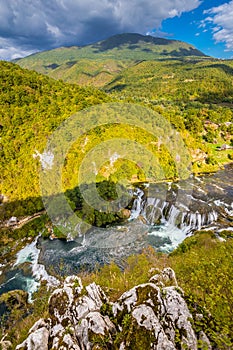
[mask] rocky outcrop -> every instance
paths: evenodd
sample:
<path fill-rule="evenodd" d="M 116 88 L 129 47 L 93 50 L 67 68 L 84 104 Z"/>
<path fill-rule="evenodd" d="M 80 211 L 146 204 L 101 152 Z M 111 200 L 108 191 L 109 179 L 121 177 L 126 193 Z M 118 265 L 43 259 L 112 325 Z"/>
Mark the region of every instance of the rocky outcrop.
<path fill-rule="evenodd" d="M 203 331 L 195 332 L 193 325 L 193 318 L 183 297 L 183 292 L 177 285 L 175 274 L 172 269 L 168 268 L 158 272 L 147 283 L 139 285 L 126 292 L 114 303 L 110 302 L 101 288 L 94 283 L 84 288 L 81 279 L 75 276 L 66 278 L 63 287 L 54 291 L 49 300 L 49 318 L 45 320 L 41 319 L 30 329 L 28 338 L 20 345 L 16 346 L 16 350 L 43 350 L 51 349 L 68 350 L 111 349 L 146 349 L 165 350 L 188 349 L 193 350 L 200 349 L 200 341 L 204 349 L 211 349 L 210 341 Z"/>
<path fill-rule="evenodd" d="M 47 321 L 40 319 L 40 320 L 36 322 L 32 328 L 30 329 L 28 338 L 19 346 L 16 347 L 16 349 L 20 348 L 21 349 L 45 350 L 49 349 L 48 348 L 48 347 L 50 324 L 49 320 Z"/>

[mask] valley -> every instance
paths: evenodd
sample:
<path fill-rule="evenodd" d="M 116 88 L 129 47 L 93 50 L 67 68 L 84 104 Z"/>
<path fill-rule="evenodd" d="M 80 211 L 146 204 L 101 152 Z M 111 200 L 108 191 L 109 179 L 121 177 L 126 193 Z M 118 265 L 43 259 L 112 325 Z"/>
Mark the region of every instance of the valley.
<path fill-rule="evenodd" d="M 0 135 L 1 172 L 0 194 L 0 317 L 1 321 L 0 338 L 9 333 L 14 346 L 24 340 L 29 329 L 38 318 L 45 317 L 49 293 L 62 284 L 66 276 L 80 275 L 85 286 L 94 281 L 115 301 L 125 292 L 136 284 L 147 283 L 151 275 L 150 269 L 171 267 L 175 271 L 178 283 L 184 291 L 185 299 L 190 309 L 199 308 L 204 315 L 203 321 L 195 320 L 195 333 L 206 332 L 213 349 L 228 350 L 233 345 L 232 322 L 232 289 L 233 185 L 232 181 L 233 139 L 233 61 L 213 59 L 187 43 L 131 33 L 117 35 L 97 43 L 81 47 L 64 47 L 42 52 L 11 62 L 0 61 Z M 103 339 L 96 338 L 96 345 L 101 346 Z M 18 307 L 14 314 L 14 302 Z M 210 321 L 206 315 L 210 311 Z"/>

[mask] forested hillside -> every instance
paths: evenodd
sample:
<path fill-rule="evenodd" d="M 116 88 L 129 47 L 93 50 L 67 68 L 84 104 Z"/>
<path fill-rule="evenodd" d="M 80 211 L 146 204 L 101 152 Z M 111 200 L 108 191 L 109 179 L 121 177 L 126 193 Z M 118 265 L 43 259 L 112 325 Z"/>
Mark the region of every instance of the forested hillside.
<path fill-rule="evenodd" d="M 230 148 L 232 144 L 233 128 L 233 102 L 232 98 L 233 94 L 233 62 L 210 59 L 194 59 L 184 58 L 180 60 L 148 61 L 141 62 L 127 69 L 116 77 L 113 81 L 106 85 L 104 89 L 113 96 L 125 101 L 130 101 L 146 105 L 153 109 L 165 117 L 182 135 L 193 157 L 193 170 L 196 172 L 208 171 L 222 163 L 232 159 L 231 151 L 227 152 L 218 152 L 222 145 L 227 144 Z"/>
<path fill-rule="evenodd" d="M 33 55 L 18 61 L 21 66 L 31 68 L 51 76 L 57 79 L 61 79 L 83 85 L 94 85 L 100 87 L 114 99 L 126 102 L 137 103 L 149 107 L 163 116 L 180 132 L 190 152 L 193 163 L 193 171 L 197 173 L 217 170 L 221 164 L 231 161 L 232 157 L 232 128 L 233 85 L 232 81 L 233 73 L 233 62 L 229 60 L 220 60 L 208 57 L 190 45 L 179 41 L 157 38 L 135 34 L 121 34 L 97 43 L 83 47 L 61 48 Z M 224 146 L 225 150 L 219 151 Z"/>
<path fill-rule="evenodd" d="M 233 88 L 232 84 L 233 68 L 233 61 L 227 61 L 212 59 L 192 59 L 183 57 L 182 59 L 145 61 L 139 63 L 129 68 L 120 74 L 105 88 L 109 91 L 121 92 L 136 98 L 142 97 L 150 99 L 154 101 L 170 101 L 183 103 L 195 101 L 200 102 L 205 104 L 209 103 L 220 104 L 227 103 L 231 104 L 233 102 L 232 93 Z"/>
<path fill-rule="evenodd" d="M 22 69 L 18 66 L 14 64 L 5 62 L 0 62 L 0 94 L 1 134 L 1 186 L 0 193 L 4 195 L 9 202 L 20 200 L 24 202 L 25 208 L 18 206 L 19 213 L 27 212 L 30 213 L 42 209 L 42 203 L 38 198 L 40 194 L 38 180 L 39 160 L 32 157 L 36 151 L 43 152 L 48 136 L 59 126 L 62 121 L 81 109 L 109 100 L 105 93 L 89 88 L 81 88 L 76 85 L 67 85 L 61 81 L 57 81 L 43 76 L 37 73 Z"/>
<path fill-rule="evenodd" d="M 113 36 L 105 40 L 89 45 L 81 47 L 64 47 L 31 55 L 17 61 L 20 66 L 35 70 L 41 73 L 46 74 L 56 79 L 61 79 L 68 82 L 76 83 L 82 85 L 92 85 L 102 87 L 112 80 L 122 71 L 141 61 L 159 59 L 158 60 L 188 57 L 205 58 L 205 55 L 191 45 L 180 41 L 157 38 L 150 36 L 145 36 L 134 33 L 126 33 Z"/>
<path fill-rule="evenodd" d="M 212 183 L 210 174 L 207 185 L 213 192 L 206 192 L 198 183 L 204 180 L 197 177 L 197 198 L 187 194 L 195 202 L 193 213 L 184 204 L 183 189 L 178 182 L 179 174 L 177 167 L 179 160 L 168 146 L 171 138 L 180 137 L 191 160 L 190 172 L 185 173 L 186 162 L 180 166 L 185 175 L 214 172 L 233 160 L 233 61 L 217 60 L 207 57 L 189 44 L 126 33 L 86 47 L 61 48 L 33 55 L 18 62 L 22 66 L 37 70 L 41 73 L 25 69 L 14 63 L 0 61 L 0 154 L 1 158 L 0 209 L 0 279 L 1 287 L 16 280 L 19 274 L 25 278 L 21 280 L 17 291 L 10 288 L 0 296 L 0 348 L 4 341 L 10 341 L 12 349 L 26 338 L 28 331 L 39 318 L 48 316 L 47 304 L 50 293 L 45 282 L 53 275 L 61 281 L 66 273 L 66 265 L 79 262 L 75 251 L 82 249 L 84 265 L 80 271 L 84 286 L 94 281 L 100 285 L 113 303 L 126 291 L 138 284 L 145 283 L 165 267 L 174 268 L 179 286 L 184 290 L 184 298 L 193 316 L 191 325 L 199 337 L 204 332 L 210 341 L 208 349 L 231 350 L 233 341 L 232 328 L 232 248 L 232 205 L 230 201 L 232 190 L 228 175 L 223 175 L 227 181 L 224 186 L 218 181 Z M 41 157 L 50 135 L 70 116 L 94 105 L 104 123 L 97 126 L 97 117 L 93 114 L 93 127 L 86 130 L 71 146 L 65 155 L 61 178 L 62 188 L 73 211 L 86 222 L 96 227 L 97 231 L 90 232 L 99 243 L 100 226 L 110 237 L 110 248 L 113 242 L 112 232 L 128 238 L 131 233 L 127 224 L 136 223 L 132 230 L 145 230 L 145 236 L 155 232 L 152 237 L 159 247 L 160 241 L 167 238 L 160 229 L 165 226 L 175 237 L 182 229 L 183 217 L 191 228 L 192 218 L 199 218 L 198 226 L 187 232 L 193 234 L 184 240 L 171 254 L 165 254 L 148 247 L 139 254 L 131 256 L 124 255 L 124 246 L 117 242 L 116 249 L 119 259 L 92 272 L 87 273 L 88 262 L 85 251 L 93 261 L 96 246 L 88 245 L 88 237 L 75 230 L 77 242 L 66 242 L 70 230 L 64 215 L 64 230 L 60 232 L 59 227 L 43 209 L 39 180 Z M 163 182 L 169 180 L 168 188 L 164 201 L 173 203 L 174 189 L 179 189 L 185 213 L 180 212 L 172 205 L 169 211 L 171 222 L 163 216 L 153 224 L 140 215 L 125 224 L 126 219 L 131 215 L 144 200 L 141 182 L 145 182 L 145 192 L 149 182 Z M 122 178 L 131 191 L 133 201 L 120 212 L 108 210 L 108 205 L 118 197 L 116 185 Z M 119 345 L 121 340 L 134 339 L 131 314 L 121 315 L 123 338 L 119 339 L 114 334 L 113 343 Z M 104 201 L 105 208 L 98 210 L 84 201 L 81 192 L 83 188 L 93 194 L 93 187 Z M 166 206 L 155 207 L 160 201 L 159 192 L 156 187 L 146 209 L 147 213 L 167 211 Z M 29 305 L 26 290 L 35 277 L 41 283 L 40 288 L 33 295 L 34 302 Z M 93 348 L 108 348 L 109 337 L 93 336 Z M 130 124 L 120 118 L 132 105 L 138 122 Z M 100 167 L 96 168 L 97 156 L 90 152 L 101 144 L 108 156 L 106 161 L 99 152 Z M 101 306 L 101 314 L 115 322 L 107 302 Z M 130 142 L 140 144 L 135 158 L 131 161 L 129 149 Z M 87 154 L 86 176 L 79 181 L 79 168 Z M 210 207 L 210 198 L 222 214 L 218 218 L 206 209 Z M 173 330 L 176 348 L 181 349 L 181 338 L 185 335 Z M 77 115 L 84 130 L 87 123 L 84 113 Z M 8 220 L 13 216 L 25 220 L 11 226 Z M 73 336 L 73 330 L 67 322 L 64 334 Z M 144 349 L 144 331 L 137 336 L 142 342 L 138 349 Z M 119 144 L 126 140 L 124 152 L 117 154 Z M 51 256 L 58 256 L 59 266 L 51 264 Z M 159 135 L 148 127 L 139 128 L 150 124 L 161 131 Z M 116 139 L 114 151 L 108 146 L 108 140 Z M 154 157 L 146 159 L 141 149 L 148 151 Z M 67 255 L 59 255 L 62 243 L 67 251 Z M 118 109 L 105 107 L 104 103 L 113 103 Z M 66 139 L 72 139 L 71 129 L 67 129 Z M 131 255 L 137 242 L 133 241 L 129 248 Z M 198 349 L 206 350 L 201 340 L 197 344 Z M 61 296 L 59 304 L 66 305 L 66 297 Z M 24 257 L 18 266 L 14 260 L 20 260 L 20 253 Z M 44 256 L 48 257 L 48 267 L 43 260 Z M 63 209 L 55 207 L 55 215 Z M 165 287 L 157 279 L 159 289 Z M 182 221 L 178 222 L 178 213 L 182 215 Z M 85 299 L 83 291 L 79 298 Z M 187 187 L 192 187 L 188 178 Z"/>
<path fill-rule="evenodd" d="M 232 149 L 219 151 L 218 148 L 227 143 L 228 149 L 232 143 L 232 129 L 233 115 L 231 105 L 232 99 L 231 62 L 227 65 L 223 63 L 206 65 L 202 62 L 181 64 L 179 61 L 153 62 L 143 62 L 128 69 L 110 84 L 106 87 L 108 94 L 93 88 L 83 88 L 52 79 L 31 71 L 25 70 L 12 63 L 1 62 L 1 139 L 1 174 L 2 180 L 0 193 L 10 202 L 19 200 L 25 203 L 17 208 L 15 215 L 34 212 L 42 209 L 42 204 L 39 198 L 38 172 L 39 166 L 39 159 L 36 154 L 43 152 L 48 137 L 62 121 L 69 117 L 74 113 L 87 107 L 104 102 L 114 101 L 134 103 L 147 107 L 163 116 L 179 132 L 189 150 L 193 165 L 193 172 L 201 172 L 217 170 L 221 164 L 228 162 L 232 159 Z M 79 140 L 71 149 L 67 156 L 64 171 L 64 189 L 71 189 L 77 186 L 77 176 L 78 166 L 84 157 L 84 153 L 77 150 L 85 144 L 87 153 L 99 143 L 118 137 L 134 140 L 136 130 L 114 125 L 100 128 L 90 131 Z M 134 177 L 140 181 L 146 180 L 144 173 L 151 174 L 152 178 L 161 180 L 160 176 L 156 167 L 150 169 L 151 164 L 145 166 L 144 172 L 136 165 L 120 158 L 115 161 L 113 170 L 109 172 L 107 163 L 100 169 L 97 180 L 102 181 L 106 180 L 117 181 L 126 174 L 129 181 Z M 170 179 L 178 177 L 174 161 L 165 146 L 157 146 L 158 139 L 137 129 L 137 140 L 155 154 L 163 169 L 165 177 Z"/>

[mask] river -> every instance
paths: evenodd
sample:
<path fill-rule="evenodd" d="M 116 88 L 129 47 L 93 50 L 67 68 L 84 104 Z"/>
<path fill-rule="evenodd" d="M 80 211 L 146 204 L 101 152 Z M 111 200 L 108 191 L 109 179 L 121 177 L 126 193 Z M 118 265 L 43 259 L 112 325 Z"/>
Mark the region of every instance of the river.
<path fill-rule="evenodd" d="M 15 289 L 23 289 L 29 293 L 29 300 L 32 300 L 33 292 L 38 288 L 41 280 L 46 280 L 49 285 L 56 286 L 60 283 L 53 275 L 54 273 L 64 275 L 75 273 L 85 270 L 92 270 L 98 266 L 108 263 L 113 260 L 120 266 L 126 257 L 139 252 L 150 244 L 158 251 L 169 252 L 175 249 L 185 238 L 196 230 L 213 230 L 218 237 L 222 230 L 233 230 L 233 180 L 232 175 L 233 163 L 216 173 L 195 177 L 191 177 L 187 180 L 172 183 L 152 184 L 140 184 L 134 190 L 134 198 L 130 219 L 123 224 L 109 227 L 104 229 L 93 228 L 84 235 L 72 241 L 43 239 L 39 236 L 31 243 L 26 245 L 17 255 L 11 265 L 5 266 L 0 266 L 0 294 Z"/>

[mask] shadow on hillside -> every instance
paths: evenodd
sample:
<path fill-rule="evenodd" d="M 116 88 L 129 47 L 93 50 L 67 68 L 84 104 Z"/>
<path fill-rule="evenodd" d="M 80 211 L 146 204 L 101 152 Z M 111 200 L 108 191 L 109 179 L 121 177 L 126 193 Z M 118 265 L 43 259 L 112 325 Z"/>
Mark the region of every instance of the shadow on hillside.
<path fill-rule="evenodd" d="M 78 63 L 77 59 L 76 61 L 70 61 L 66 62 L 66 66 L 70 68 L 76 64 L 77 63 Z"/>
<path fill-rule="evenodd" d="M 168 56 L 182 57 L 187 56 L 194 56 L 207 57 L 202 52 L 196 49 L 190 47 L 189 49 L 181 48 L 180 48 L 177 50 L 170 51 L 168 52 L 165 50 L 163 51 L 161 55 Z"/>
<path fill-rule="evenodd" d="M 198 97 L 197 100 L 202 103 L 208 103 L 219 104 L 223 105 L 226 104 L 232 106 L 233 106 L 233 98 L 232 100 L 233 93 L 233 89 L 228 89 L 222 92 L 201 92 Z"/>
<path fill-rule="evenodd" d="M 147 43 L 151 43 L 155 45 L 168 45 L 174 42 L 172 41 L 174 40 L 169 40 L 161 38 L 157 38 L 150 36 L 144 36 L 139 34 L 135 34 L 131 33 L 133 34 L 122 34 L 114 36 L 97 44 L 92 45 L 92 46 L 95 50 L 96 53 L 104 52 L 105 51 L 120 47 L 123 45 L 130 45 L 126 48 L 133 50 L 134 50 L 141 47 L 141 46 L 136 44 L 142 42 Z"/>
<path fill-rule="evenodd" d="M 128 191 L 123 185 L 120 186 L 113 182 L 105 180 L 101 182 L 88 184 L 82 184 L 78 187 L 68 190 L 64 193 L 54 195 L 46 198 L 36 197 L 32 197 L 22 200 L 17 200 L 10 202 L 4 202 L 0 203 L 0 227 L 13 227 L 19 226 L 21 222 L 23 223 L 25 218 L 31 219 L 32 215 L 43 213 L 46 205 L 49 206 L 49 215 L 57 220 L 60 219 L 65 219 L 70 216 L 70 213 L 74 211 L 88 223 L 101 227 L 107 224 L 113 223 L 123 219 L 124 214 L 121 213 L 121 209 L 130 206 L 131 197 L 129 196 Z M 67 203 L 70 205 L 71 211 L 67 210 Z M 94 209 L 95 205 L 99 209 Z M 64 194 L 66 199 L 64 202 Z"/>
<path fill-rule="evenodd" d="M 44 68 L 53 70 L 61 66 L 55 63 L 53 63 L 49 65 L 45 65 L 43 66 Z"/>
<path fill-rule="evenodd" d="M 127 84 L 120 84 L 115 86 L 114 86 L 110 88 L 109 89 L 106 85 L 105 90 L 105 91 L 110 93 L 112 92 L 116 92 L 114 91 L 119 92 L 120 92 L 124 90 L 126 87 L 127 89 Z M 111 84 L 115 82 L 114 81 L 112 82 L 111 83 Z"/>
<path fill-rule="evenodd" d="M 223 63 L 216 63 L 216 64 L 201 66 L 203 67 L 199 67 L 199 69 L 203 69 L 210 68 L 208 69 L 214 68 L 221 69 L 224 73 L 228 74 L 233 75 L 233 68 Z"/>

